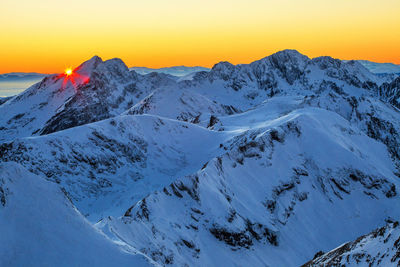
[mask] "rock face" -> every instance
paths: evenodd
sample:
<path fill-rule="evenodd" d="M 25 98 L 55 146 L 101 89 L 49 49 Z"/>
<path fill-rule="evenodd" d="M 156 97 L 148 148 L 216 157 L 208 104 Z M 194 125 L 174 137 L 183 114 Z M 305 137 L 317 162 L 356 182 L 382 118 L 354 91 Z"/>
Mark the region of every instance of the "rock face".
<path fill-rule="evenodd" d="M 346 243 L 331 251 L 325 254 L 322 252 L 317 255 L 315 259 L 303 265 L 304 267 L 311 266 L 398 266 L 400 263 L 400 231 L 399 222 L 397 221 L 375 230 L 367 235 L 361 236 L 354 241 Z"/>
<path fill-rule="evenodd" d="M 199 71 L 183 79 L 159 72 L 142 75 L 129 70 L 120 59 L 103 61 L 96 56 L 75 69 L 72 77 L 52 75 L 20 94 L 0 103 L 0 161 L 7 166 L 22 165 L 12 168 L 0 177 L 0 210 L 25 192 L 11 189 L 8 177 L 23 167 L 28 179 L 38 179 L 60 190 L 67 198 L 78 219 L 85 223 L 85 232 L 100 234 L 112 251 L 124 250 L 125 256 L 114 255 L 120 260 L 144 258 L 143 264 L 183 266 L 298 266 L 310 260 L 318 251 L 327 251 L 367 233 L 391 220 L 399 220 L 400 150 L 399 79 L 374 75 L 356 61 L 342 61 L 328 57 L 309 58 L 293 50 L 285 50 L 246 65 L 233 65 L 228 62 L 217 63 L 210 71 Z M 353 245 L 349 245 L 349 257 L 335 257 L 339 253 L 320 255 L 310 264 L 345 261 L 351 264 L 359 257 L 353 253 Z M 386 227 L 383 240 L 391 240 L 386 233 L 397 231 L 395 225 Z M 368 251 L 363 259 L 378 258 Z M 28 216 L 20 219 L 29 223 L 32 219 Z M 0 253 L 9 253 L 5 247 L 0 247 Z M 36 232 L 25 233 L 33 239 Z M 0 217 L 0 224 L 9 222 Z M 15 245 L 21 251 L 27 248 Z M 39 218 L 35 223 L 44 224 Z M 66 248 L 57 248 L 60 253 Z"/>
<path fill-rule="evenodd" d="M 400 77 L 398 77 L 389 83 L 384 83 L 379 89 L 379 94 L 383 100 L 388 102 L 394 106 L 400 109 Z"/>

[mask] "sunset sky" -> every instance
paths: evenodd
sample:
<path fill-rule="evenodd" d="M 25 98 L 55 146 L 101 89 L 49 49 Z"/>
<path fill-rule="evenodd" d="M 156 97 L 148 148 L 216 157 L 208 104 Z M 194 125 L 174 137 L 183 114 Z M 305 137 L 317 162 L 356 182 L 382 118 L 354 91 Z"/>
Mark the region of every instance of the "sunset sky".
<path fill-rule="evenodd" d="M 378 62 L 392 62 L 400 65 L 400 0 L 234 0 L 69 0 L 65 1 L 51 0 L 0 0 L 0 23 L 1 27 L 0 50 L 0 73 L 32 71 L 46 73 L 62 72 L 68 65 L 73 67 L 90 58 L 94 55 L 98 55 L 104 59 L 119 57 L 130 67 L 137 66 L 160 67 L 178 65 L 197 65 L 209 67 L 220 61 L 225 60 L 235 64 L 248 63 L 280 50 L 290 48 L 312 57 L 327 55 L 342 59 L 366 59 Z"/>

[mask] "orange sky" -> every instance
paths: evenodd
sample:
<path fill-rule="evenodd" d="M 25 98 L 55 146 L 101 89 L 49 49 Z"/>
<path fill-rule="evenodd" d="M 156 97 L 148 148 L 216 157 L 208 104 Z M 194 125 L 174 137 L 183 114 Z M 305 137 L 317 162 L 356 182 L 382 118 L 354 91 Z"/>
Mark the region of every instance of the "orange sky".
<path fill-rule="evenodd" d="M 61 72 L 67 67 L 73 67 L 96 54 L 105 59 L 119 57 L 129 66 L 159 67 L 177 65 L 199 65 L 210 67 L 215 63 L 225 60 L 235 63 L 248 63 L 285 48 L 295 49 L 311 57 L 326 55 L 343 59 L 366 59 L 379 62 L 392 62 L 400 65 L 400 0 L 227 0 L 94 0 L 70 0 L 66 1 L 50 0 L 0 0 L 0 23 L 1 27 L 0 48 L 0 73 L 19 71 L 31 71 L 47 73 Z"/>

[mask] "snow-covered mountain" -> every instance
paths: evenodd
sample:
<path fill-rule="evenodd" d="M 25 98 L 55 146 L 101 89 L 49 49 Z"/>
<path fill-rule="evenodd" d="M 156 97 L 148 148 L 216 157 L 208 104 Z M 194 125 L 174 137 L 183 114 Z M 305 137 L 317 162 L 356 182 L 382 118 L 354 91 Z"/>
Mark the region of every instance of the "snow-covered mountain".
<path fill-rule="evenodd" d="M 0 74 L 0 81 L 17 81 L 26 80 L 39 79 L 43 79 L 47 74 L 36 73 L 32 72 L 31 73 L 17 72 L 14 72 L 10 73 Z"/>
<path fill-rule="evenodd" d="M 210 69 L 204 67 L 196 66 L 192 67 L 182 66 L 175 66 L 171 67 L 157 68 L 137 67 L 132 67 L 128 69 L 133 70 L 139 74 L 144 75 L 154 72 L 159 73 L 163 73 L 179 77 L 181 77 L 192 74 L 193 73 L 203 71 L 209 71 Z"/>
<path fill-rule="evenodd" d="M 172 263 L 179 266 L 190 265 L 206 266 L 211 265 L 248 266 L 296 266 L 306 261 L 321 247 L 325 250 L 370 230 L 382 223 L 389 216 L 399 217 L 400 211 L 391 209 L 399 204 L 397 189 L 400 185 L 395 168 L 384 145 L 374 141 L 351 127 L 349 122 L 335 113 L 315 108 L 307 108 L 294 111 L 267 122 L 258 121 L 258 125 L 243 131 L 232 141 L 224 146 L 225 153 L 211 160 L 197 172 L 182 178 L 136 203 L 119 218 L 107 217 L 98 226 L 106 233 L 117 233 L 121 239 L 163 264 Z"/>
<path fill-rule="evenodd" d="M 0 177 L 10 177 L 22 167 L 30 172 L 29 179 L 42 179 L 68 196 L 79 218 L 85 215 L 88 235 L 95 228 L 116 251 L 123 250 L 136 260 L 146 259 L 146 264 L 184 266 L 299 266 L 312 259 L 319 250 L 328 251 L 368 233 L 390 220 L 399 220 L 400 156 L 400 141 L 399 80 L 375 75 L 357 61 L 342 61 L 328 57 L 309 58 L 293 50 L 284 50 L 249 64 L 233 65 L 227 62 L 218 63 L 209 71 L 196 72 L 186 79 L 178 79 L 164 73 L 137 74 L 118 59 L 103 61 L 96 56 L 75 69 L 72 77 L 52 75 L 18 95 L 0 104 L 0 161 L 19 165 Z M 33 236 L 41 229 L 27 234 Z"/>
<path fill-rule="evenodd" d="M 398 220 L 396 221 L 358 238 L 354 241 L 346 243 L 331 251 L 324 254 L 322 251 L 316 255 L 316 258 L 304 265 L 304 267 L 311 266 L 390 266 L 400 266 L 400 229 Z"/>
<path fill-rule="evenodd" d="M 370 71 L 373 73 L 380 74 L 392 74 L 392 73 L 396 74 L 400 74 L 400 65 L 395 64 L 391 63 L 378 63 L 365 60 L 358 60 L 358 62 L 359 62 Z"/>
<path fill-rule="evenodd" d="M 76 209 L 60 188 L 56 184 L 46 181 L 41 177 L 34 175 L 15 163 L 0 163 L 0 225 L 1 231 L 0 258 L 0 266 L 108 266 L 112 265 L 125 266 L 133 265 L 138 266 L 151 266 L 152 261 L 142 254 L 127 246 L 114 242 L 93 227 Z"/>
<path fill-rule="evenodd" d="M 49 76 L 8 101 L 0 107 L 1 116 L 0 121 L 0 141 L 7 140 L 18 137 L 45 134 L 104 119 L 118 115 L 146 96 L 156 88 L 176 82 L 161 74 L 142 76 L 130 71 L 120 59 L 112 59 L 104 62 L 98 57 L 94 57 L 76 68 L 73 75 L 69 77 L 57 74 Z"/>
<path fill-rule="evenodd" d="M 16 95 L 24 90 L 28 87 L 38 82 L 44 78 L 47 74 L 33 73 L 7 73 L 5 74 L 0 74 L 0 97 L 4 97 Z"/>
<path fill-rule="evenodd" d="M 121 116 L 95 123 L 73 128 L 44 136 L 15 139 L 11 142 L 6 142 L 0 145 L 0 161 L 10 161 L 17 162 L 34 173 L 43 176 L 64 188 L 80 211 L 92 220 L 96 221 L 108 215 L 120 215 L 134 202 L 138 201 L 150 193 L 173 182 L 174 178 L 191 173 L 202 167 L 206 161 L 219 153 L 219 144 L 230 137 L 224 133 L 213 131 L 191 124 L 148 115 L 140 116 Z M 205 141 L 208 146 L 203 146 Z"/>

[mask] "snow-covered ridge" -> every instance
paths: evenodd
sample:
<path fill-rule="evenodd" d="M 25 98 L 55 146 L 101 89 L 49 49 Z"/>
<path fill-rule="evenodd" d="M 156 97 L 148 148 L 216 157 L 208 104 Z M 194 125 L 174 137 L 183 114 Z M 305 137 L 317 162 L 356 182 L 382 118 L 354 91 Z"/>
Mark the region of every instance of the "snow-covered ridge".
<path fill-rule="evenodd" d="M 147 115 L 133 116 L 121 116 L 95 123 L 73 128 L 45 136 L 18 139 L 0 144 L 0 161 L 10 161 L 17 162 L 37 175 L 41 175 L 65 188 L 71 198 L 82 213 L 89 217 L 92 221 L 96 221 L 103 217 L 122 213 L 131 205 L 131 201 L 137 201 L 152 192 L 172 182 L 176 176 L 187 174 L 198 169 L 211 157 L 220 153 L 219 144 L 229 139 L 229 135 L 208 130 L 192 124 Z M 203 142 L 207 142 L 207 146 L 202 146 Z"/>
<path fill-rule="evenodd" d="M 182 66 L 175 66 L 171 67 L 157 68 L 137 67 L 132 67 L 128 69 L 133 70 L 139 74 L 144 75 L 154 72 L 159 73 L 163 73 L 179 77 L 182 77 L 196 72 L 205 71 L 209 71 L 209 69 L 204 67 L 196 66 L 192 67 Z"/>
<path fill-rule="evenodd" d="M 49 133 L 108 118 L 121 114 L 137 104 L 136 110 L 145 109 L 140 106 L 149 102 L 140 102 L 158 89 L 168 88 L 165 94 L 177 96 L 172 102 L 182 102 L 181 91 L 187 89 L 186 95 L 196 93 L 217 104 L 200 112 L 198 111 L 203 108 L 198 104 L 188 106 L 174 114 L 174 119 L 194 120 L 198 115 L 226 115 L 226 106 L 232 111 L 245 110 L 259 104 L 267 98 L 277 94 L 312 93 L 328 85 L 349 94 L 362 94 L 376 96 L 381 86 L 386 80 L 378 77 L 371 73 L 360 64 L 354 61 L 345 62 L 327 57 L 310 59 L 294 50 L 285 50 L 249 64 L 236 66 L 226 62 L 216 64 L 210 72 L 198 72 L 189 80 L 178 81 L 165 74 L 152 73 L 144 76 L 129 70 L 120 59 L 112 59 L 103 62 L 99 57 L 95 57 L 75 69 L 76 76 L 73 80 L 61 75 L 51 75 L 0 107 L 3 116 L 0 120 L 0 140 L 8 140 L 9 136 L 19 137 Z M 147 109 L 149 113 L 165 116 L 172 115 L 164 113 Z M 163 103 L 152 103 L 152 107 L 159 108 Z M 393 93 L 391 92 L 384 97 L 391 98 Z"/>
<path fill-rule="evenodd" d="M 16 163 L 0 163 L 0 223 L 1 241 L 0 248 L 0 266 L 70 266 L 75 265 L 108 266 L 112 265 L 127 266 L 131 264 L 138 266 L 151 266 L 151 260 L 131 248 L 114 242 L 96 229 L 79 213 L 61 189 L 55 184 L 47 181 L 31 173 Z"/>
<path fill-rule="evenodd" d="M 8 140 L 12 138 L 44 134 L 112 117 L 121 113 L 133 105 L 157 87 L 176 82 L 165 77 L 158 78 L 158 74 L 144 77 L 130 71 L 120 59 L 112 59 L 103 62 L 99 57 L 94 57 L 76 68 L 71 78 L 58 74 L 49 76 L 12 99 L 0 106 L 0 110 L 3 115 L 0 119 L 0 140 Z"/>
<path fill-rule="evenodd" d="M 107 218 L 97 226 L 114 238 L 113 232 L 130 245 L 139 249 L 161 264 L 208 266 L 232 265 L 273 266 L 297 266 L 311 257 L 322 247 L 328 248 L 371 230 L 389 216 L 399 217 L 399 212 L 390 209 L 399 201 L 398 190 L 400 183 L 394 174 L 395 169 L 384 146 L 362 134 L 356 133 L 347 121 L 335 113 L 311 108 L 290 113 L 238 135 L 233 141 L 223 147 L 226 153 L 211 160 L 196 173 L 182 178 L 136 203 L 119 218 Z"/>
<path fill-rule="evenodd" d="M 313 260 L 303 265 L 303 267 L 314 266 L 391 266 L 400 265 L 400 232 L 399 221 L 389 223 L 385 226 L 375 230 L 369 234 L 358 237 L 355 241 L 349 242 L 342 245 L 335 249 L 324 254 L 322 251 L 317 254 Z"/>
<path fill-rule="evenodd" d="M 284 50 L 249 64 L 235 65 L 225 62 L 218 63 L 209 71 L 201 71 L 182 79 L 163 73 L 139 74 L 131 70 L 119 59 L 103 61 L 97 56 L 74 69 L 73 80 L 62 75 L 52 75 L 18 95 L 0 104 L 0 161 L 19 164 L 35 175 L 26 175 L 27 179 L 39 179 L 61 190 L 70 200 L 79 220 L 86 216 L 84 231 L 91 236 L 93 224 L 115 253 L 116 262 L 124 262 L 126 258 L 144 259 L 153 264 L 180 266 L 298 266 L 310 260 L 319 250 L 327 251 L 367 233 L 390 220 L 400 220 L 399 197 L 400 179 L 400 139 L 399 80 L 375 75 L 356 61 L 345 62 L 329 57 L 309 58 L 293 50 Z M 5 186 L 0 184 L 0 199 L 12 199 Z M 18 166 L 0 174 L 0 180 L 20 171 Z M 36 230 L 25 234 L 31 238 L 44 230 Z M 68 245 L 55 252 L 69 251 Z M 128 256 L 116 253 L 122 249 Z M 16 249 L 25 250 L 23 246 L 15 245 Z M 22 217 L 29 222 L 31 217 Z"/>
<path fill-rule="evenodd" d="M 400 65 L 395 64 L 391 63 L 378 63 L 365 60 L 358 60 L 358 62 L 359 62 L 370 71 L 373 73 L 380 74 L 390 74 L 394 73 L 396 74 L 400 74 Z"/>

